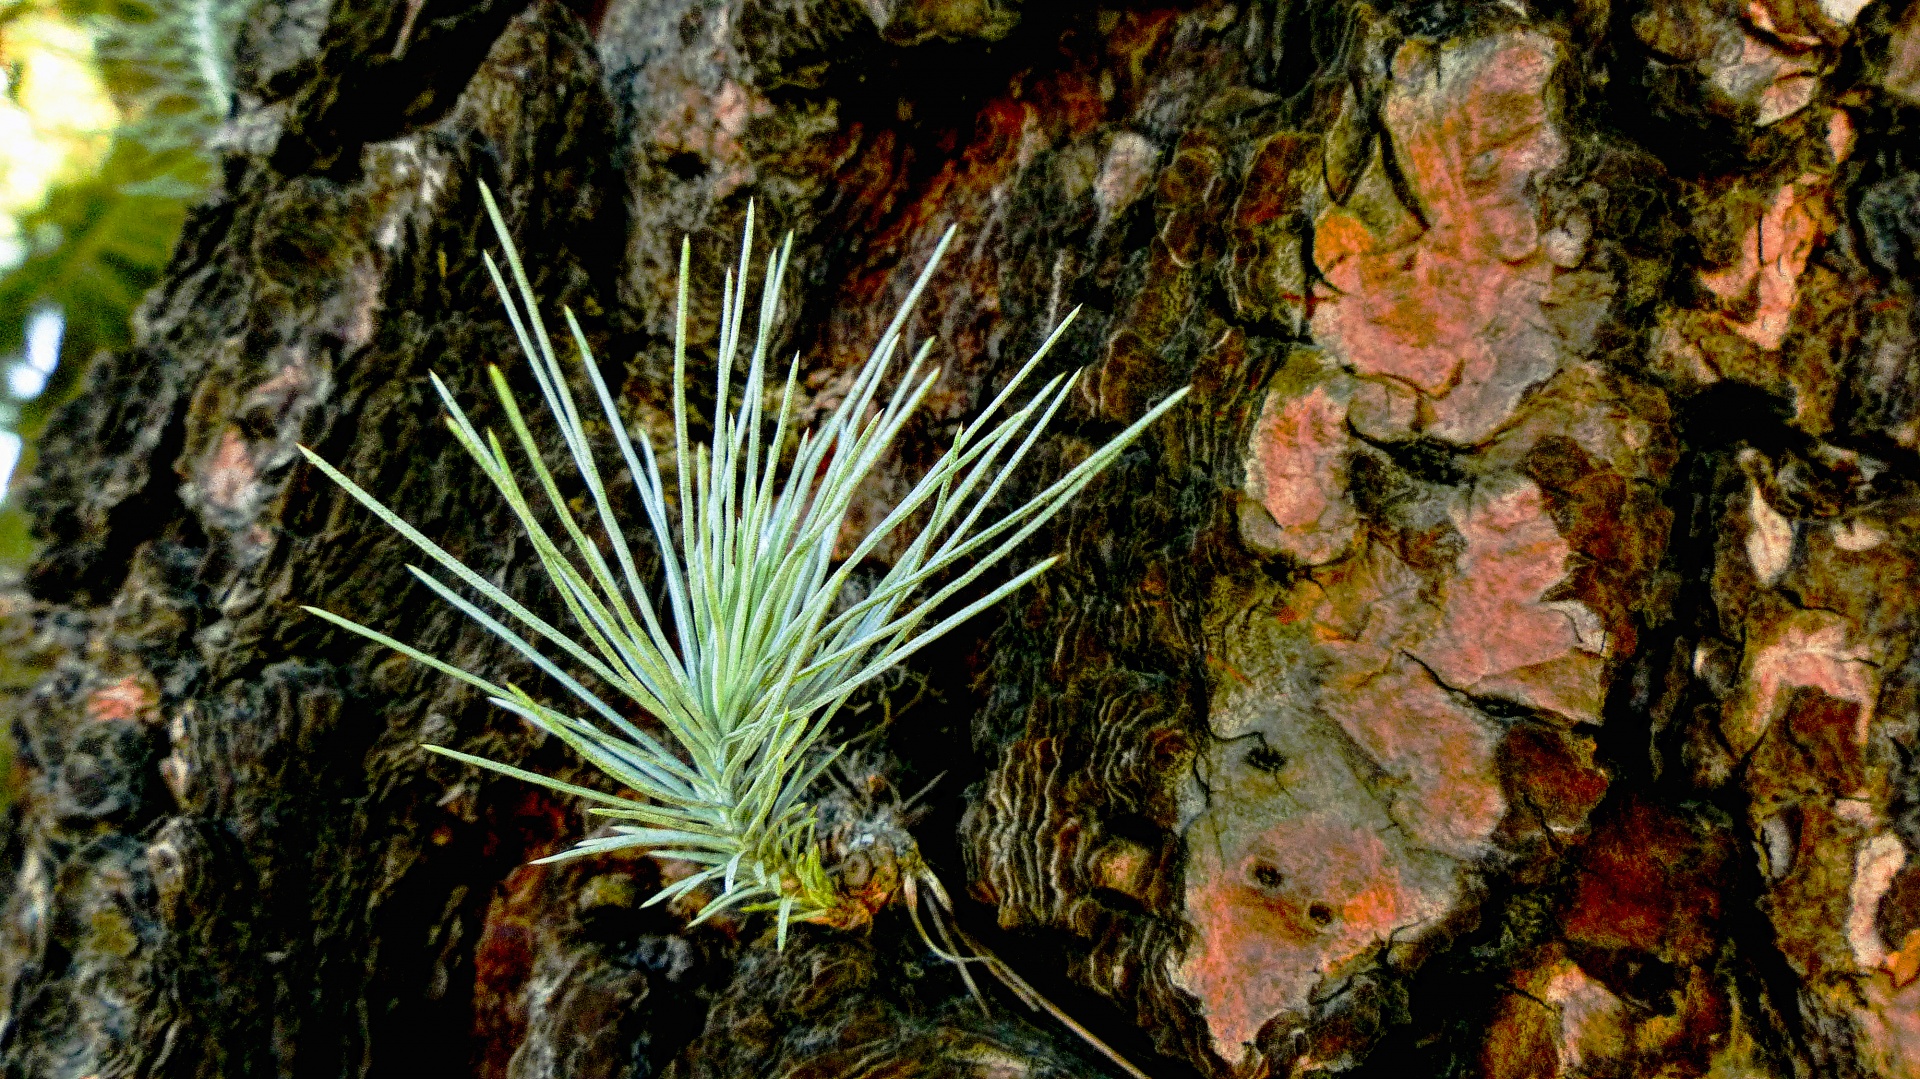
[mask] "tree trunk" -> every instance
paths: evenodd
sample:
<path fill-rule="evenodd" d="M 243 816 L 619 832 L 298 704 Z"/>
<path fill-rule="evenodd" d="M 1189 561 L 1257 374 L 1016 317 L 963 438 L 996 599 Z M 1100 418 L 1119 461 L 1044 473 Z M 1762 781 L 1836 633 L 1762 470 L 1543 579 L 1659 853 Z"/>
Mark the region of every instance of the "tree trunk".
<path fill-rule="evenodd" d="M 763 916 L 687 927 L 687 911 L 640 905 L 673 869 L 635 856 L 528 867 L 594 827 L 577 805 L 418 751 L 428 741 L 602 783 L 475 692 L 306 616 L 300 603 L 338 611 L 502 679 L 539 687 L 537 671 L 412 582 L 408 547 L 299 458 L 304 442 L 514 595 L 555 603 L 508 511 L 440 425 L 430 369 L 486 421 L 485 364 L 526 376 L 482 266 L 481 182 L 497 191 L 544 302 L 579 311 L 637 430 L 661 429 L 679 239 L 693 237 L 697 386 L 711 374 L 718 283 L 747 211 L 797 239 L 779 355 L 800 354 L 807 408 L 831 402 L 949 223 L 961 236 L 915 320 L 947 376 L 860 511 L 871 521 L 1070 309 L 1081 309 L 1051 367 L 1087 371 L 1023 487 L 1042 482 L 1183 383 L 1195 390 L 1034 546 L 1062 564 L 859 701 L 842 724 L 859 742 L 830 797 L 907 816 L 970 929 L 1070 1014 L 1154 1076 L 1920 1076 L 1920 398 L 1920 4 L 1912 0 L 1644 0 L 1640 5 L 1262 0 L 1167 6 L 999 0 L 610 0 L 591 9 L 491 0 L 285 0 L 250 15 L 221 192 L 197 212 L 127 351 L 102 357 L 46 437 L 28 496 L 45 549 L 7 605 L 8 649 L 45 675 L 6 699 L 18 772 L 0 970 L 5 1076 L 1097 1076 L 1112 1067 L 1067 1030 L 988 986 L 984 1013 L 894 907 L 866 931 L 803 929 L 780 951 Z"/>

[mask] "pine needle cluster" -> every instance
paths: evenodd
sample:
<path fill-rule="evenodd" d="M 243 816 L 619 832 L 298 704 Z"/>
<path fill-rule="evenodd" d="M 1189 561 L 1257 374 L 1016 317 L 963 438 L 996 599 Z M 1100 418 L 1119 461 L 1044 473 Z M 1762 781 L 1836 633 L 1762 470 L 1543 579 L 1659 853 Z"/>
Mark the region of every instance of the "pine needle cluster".
<path fill-rule="evenodd" d="M 699 921 L 729 910 L 774 912 L 781 945 L 793 920 L 848 925 L 865 920 L 825 866 L 809 791 L 840 750 L 824 743 L 833 714 L 859 688 L 1031 581 L 1055 561 L 1047 558 L 988 588 L 975 582 L 1007 558 L 1187 391 L 1180 390 L 1031 498 L 1008 510 L 1002 490 L 1070 395 L 1076 376 L 1055 375 L 1021 400 L 1021 392 L 1067 328 L 1063 322 L 906 495 L 842 557 L 834 557 L 851 508 L 941 374 L 926 342 L 899 368 L 907 322 L 954 233 L 949 230 L 836 408 L 815 428 L 800 430 L 795 418 L 799 357 L 789 363 L 771 415 L 766 363 L 793 238 L 768 255 L 752 338 L 747 338 L 751 209 L 738 265 L 724 276 L 711 437 L 695 443 L 686 396 L 689 245 L 682 243 L 674 346 L 672 482 L 650 438 L 631 437 L 573 313 L 562 315 L 593 400 L 577 400 L 497 204 L 483 188 L 483 200 L 505 255 L 506 275 L 489 256 L 485 262 L 585 497 L 576 515 L 499 367 L 488 372 L 523 468 L 494 431 L 477 429 L 438 376 L 432 378 L 453 433 L 515 513 L 564 605 L 567 623 L 557 626 L 487 581 L 309 450 L 311 463 L 427 555 L 436 570 L 408 567 L 429 589 L 524 656 L 566 695 L 547 702 L 512 684 L 498 684 L 333 612 L 307 610 L 482 691 L 492 702 L 566 744 L 629 793 L 614 795 L 437 745 L 431 751 L 586 800 L 611 826 L 546 862 L 634 847 L 701 867 L 648 900 L 700 899 Z M 589 442 L 586 410 L 597 407 L 634 486 L 664 580 L 663 595 L 652 595 Z M 887 543 L 893 563 L 863 590 L 848 589 L 858 566 Z"/>

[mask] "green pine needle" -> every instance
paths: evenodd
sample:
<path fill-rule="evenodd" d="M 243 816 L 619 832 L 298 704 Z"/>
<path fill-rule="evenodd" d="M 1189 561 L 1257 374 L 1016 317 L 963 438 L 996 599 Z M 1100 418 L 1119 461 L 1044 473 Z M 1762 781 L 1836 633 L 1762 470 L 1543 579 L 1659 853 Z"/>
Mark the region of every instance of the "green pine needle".
<path fill-rule="evenodd" d="M 494 703 L 553 735 L 636 797 L 615 796 L 440 746 L 431 751 L 593 802 L 612 827 L 543 863 L 635 847 L 702 867 L 649 899 L 656 904 L 714 886 L 696 920 L 734 909 L 776 911 L 781 943 L 793 919 L 849 924 L 848 904 L 824 866 L 807 791 L 839 752 L 821 744 L 831 717 L 856 689 L 1034 579 L 1055 560 L 1045 559 L 941 618 L 941 611 L 1060 510 L 1150 424 L 1186 396 L 1183 388 L 1025 504 L 999 517 L 988 511 L 1071 390 L 1075 378 L 1057 375 L 1017 408 L 1012 399 L 1072 321 L 1071 315 L 888 515 L 841 561 L 831 557 L 851 505 L 940 375 L 920 347 L 890 393 L 882 392 L 909 316 L 955 232 L 949 229 L 836 411 L 818 428 L 797 432 L 793 414 L 798 357 L 788 367 L 777 413 L 765 416 L 764 363 L 793 239 L 770 256 L 738 409 L 727 407 L 744 331 L 754 214 L 750 207 L 739 267 L 726 274 L 721 312 L 715 424 L 709 445 L 691 446 L 685 397 L 688 245 L 682 242 L 674 358 L 674 487 L 670 493 L 649 439 L 632 440 L 571 311 L 564 315 L 579 361 L 637 490 L 662 561 L 666 595 L 650 597 L 610 501 L 583 420 L 498 207 L 484 186 L 482 197 L 504 251 L 513 290 L 489 256 L 487 266 L 593 510 L 583 522 L 568 505 L 502 373 L 488 370 L 525 468 L 517 474 L 499 436 L 476 428 L 436 376 L 451 430 L 516 513 L 567 611 L 567 628 L 545 621 L 470 569 L 309 450 L 306 458 L 487 604 L 473 603 L 428 569 L 409 567 L 435 593 L 523 655 L 571 697 L 570 711 L 535 699 L 517 686 L 494 683 L 334 613 L 308 611 L 481 690 Z M 843 589 L 865 556 L 917 523 L 890 569 L 863 595 L 843 603 Z M 593 675 L 606 698 L 569 674 L 563 662 Z M 551 533 L 534 508 L 544 500 L 561 532 Z M 627 718 L 635 710 L 653 718 L 655 734 Z"/>

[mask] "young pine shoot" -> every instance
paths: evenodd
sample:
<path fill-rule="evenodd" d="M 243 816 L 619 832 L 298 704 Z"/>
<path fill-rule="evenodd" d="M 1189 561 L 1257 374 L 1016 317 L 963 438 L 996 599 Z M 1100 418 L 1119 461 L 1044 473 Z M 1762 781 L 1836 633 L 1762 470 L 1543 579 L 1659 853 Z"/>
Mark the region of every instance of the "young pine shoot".
<path fill-rule="evenodd" d="M 437 376 L 431 376 L 452 432 L 513 510 L 565 607 L 565 625 L 551 623 L 465 565 L 308 449 L 306 459 L 426 554 L 430 567 L 408 567 L 429 589 L 522 655 L 566 693 L 561 701 L 540 700 L 513 683 L 498 684 L 335 613 L 308 611 L 482 691 L 490 701 L 559 739 L 630 794 L 614 795 L 436 745 L 428 750 L 586 800 L 609 827 L 542 863 L 633 847 L 700 867 L 647 901 L 700 901 L 696 922 L 730 910 L 772 912 L 782 948 L 792 921 L 857 926 L 874 914 L 874 896 L 840 888 L 823 855 L 809 792 L 840 751 L 822 743 L 835 712 L 858 689 L 1042 574 L 1055 560 L 1046 558 L 968 600 L 974 581 L 1012 554 L 1187 391 L 1182 388 L 1022 505 L 1002 511 L 1001 490 L 1071 393 L 1076 377 L 1054 375 L 1021 403 L 1015 397 L 1072 321 L 1070 314 L 909 492 L 840 559 L 833 556 L 852 506 L 942 372 L 928 363 L 931 341 L 914 352 L 887 391 L 908 319 L 954 234 L 950 228 L 826 422 L 801 432 L 795 421 L 798 356 L 788 365 L 773 416 L 765 415 L 767 354 L 793 238 L 769 256 L 737 406 L 731 405 L 745 335 L 754 215 L 750 207 L 738 266 L 724 275 L 711 439 L 694 445 L 686 405 L 688 243 L 682 242 L 674 347 L 672 482 L 663 478 L 659 447 L 630 435 L 573 313 L 562 312 L 593 400 L 576 400 L 498 206 L 484 186 L 481 195 L 505 255 L 507 275 L 487 256 L 487 267 L 585 497 L 577 516 L 499 367 L 487 371 L 523 467 L 516 469 L 499 434 L 477 428 Z M 983 963 L 1031 1006 L 1044 1007 L 1115 1059 L 1120 1059 L 952 925 L 946 891 L 915 855 L 903 872 L 901 892 L 918 926 L 920 894 L 934 904 L 937 952 L 959 964 Z M 665 594 L 651 595 L 589 443 L 586 410 L 599 408 L 653 535 Z M 894 562 L 863 591 L 846 588 L 859 565 L 886 542 Z"/>

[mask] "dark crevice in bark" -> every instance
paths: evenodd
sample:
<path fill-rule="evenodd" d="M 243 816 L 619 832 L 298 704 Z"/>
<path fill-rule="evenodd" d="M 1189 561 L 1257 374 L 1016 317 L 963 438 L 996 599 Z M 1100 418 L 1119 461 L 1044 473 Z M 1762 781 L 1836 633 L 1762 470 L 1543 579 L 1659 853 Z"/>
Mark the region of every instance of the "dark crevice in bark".
<path fill-rule="evenodd" d="M 317 171 L 345 185 L 360 179 L 359 150 L 368 143 L 384 141 L 428 127 L 449 111 L 510 20 L 526 9 L 525 0 L 487 0 L 442 11 L 440 3 L 459 4 L 459 0 L 405 0 L 359 5 L 345 2 L 336 6 L 319 55 L 309 63 L 277 74 L 265 89 L 270 99 L 288 99 L 292 118 L 270 159 L 273 169 L 288 177 Z"/>

